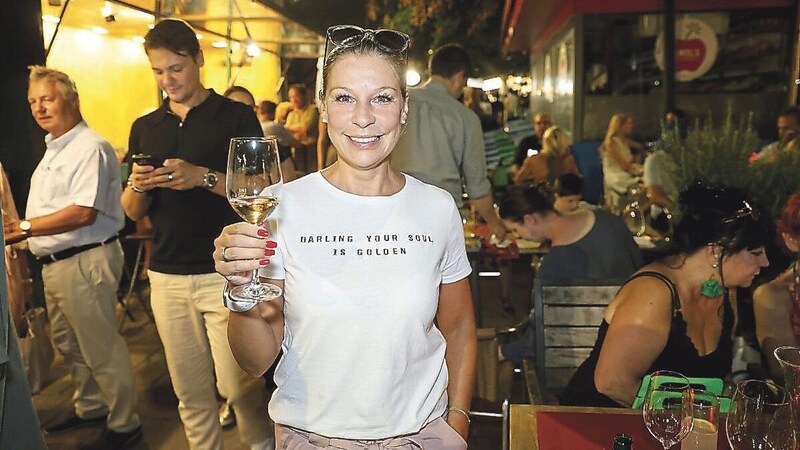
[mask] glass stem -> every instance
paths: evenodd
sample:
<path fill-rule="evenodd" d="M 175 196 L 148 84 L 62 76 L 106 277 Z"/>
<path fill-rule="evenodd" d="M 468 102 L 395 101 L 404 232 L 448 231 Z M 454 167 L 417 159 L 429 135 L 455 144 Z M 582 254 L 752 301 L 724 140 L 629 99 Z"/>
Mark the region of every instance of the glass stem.
<path fill-rule="evenodd" d="M 250 285 L 252 289 L 258 289 L 261 285 L 259 274 L 259 269 L 254 269 L 252 275 L 252 279 Z"/>

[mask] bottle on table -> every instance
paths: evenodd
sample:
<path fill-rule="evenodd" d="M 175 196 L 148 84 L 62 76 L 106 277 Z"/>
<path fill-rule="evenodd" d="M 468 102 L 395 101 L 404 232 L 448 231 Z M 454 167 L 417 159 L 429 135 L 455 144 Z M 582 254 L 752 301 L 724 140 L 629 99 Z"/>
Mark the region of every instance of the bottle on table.
<path fill-rule="evenodd" d="M 624 433 L 620 433 L 615 436 L 613 440 L 613 445 L 612 450 L 633 450 L 633 438 L 629 435 Z"/>

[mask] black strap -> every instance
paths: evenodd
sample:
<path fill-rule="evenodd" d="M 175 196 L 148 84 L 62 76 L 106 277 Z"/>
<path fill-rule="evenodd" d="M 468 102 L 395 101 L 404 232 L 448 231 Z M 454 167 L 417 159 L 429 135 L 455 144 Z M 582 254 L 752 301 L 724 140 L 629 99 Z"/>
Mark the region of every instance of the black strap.
<path fill-rule="evenodd" d="M 673 282 L 662 273 L 654 271 L 641 271 L 630 277 L 625 283 L 626 284 L 639 277 L 648 276 L 656 278 L 664 282 L 669 288 L 671 295 L 673 310 L 673 316 L 676 316 L 681 310 L 680 300 L 678 295 L 677 288 Z"/>
<path fill-rule="evenodd" d="M 88 250 L 93 249 L 112 242 L 118 239 L 118 235 L 114 235 L 109 238 L 101 242 L 83 245 L 66 249 L 47 256 L 37 257 L 37 260 L 43 264 L 48 264 L 66 259 Z"/>

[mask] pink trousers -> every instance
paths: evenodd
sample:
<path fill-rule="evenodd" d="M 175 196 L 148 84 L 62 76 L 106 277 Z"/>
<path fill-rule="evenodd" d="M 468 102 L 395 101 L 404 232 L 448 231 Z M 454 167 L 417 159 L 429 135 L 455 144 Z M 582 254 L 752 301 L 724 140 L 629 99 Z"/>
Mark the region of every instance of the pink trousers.
<path fill-rule="evenodd" d="M 400 450 L 467 450 L 467 444 L 459 434 L 442 418 L 437 418 L 422 428 L 419 433 L 380 440 L 354 440 L 324 437 L 313 433 L 277 424 L 275 426 L 276 450 L 305 450 L 328 449 L 353 450 L 381 450 L 385 449 Z"/>

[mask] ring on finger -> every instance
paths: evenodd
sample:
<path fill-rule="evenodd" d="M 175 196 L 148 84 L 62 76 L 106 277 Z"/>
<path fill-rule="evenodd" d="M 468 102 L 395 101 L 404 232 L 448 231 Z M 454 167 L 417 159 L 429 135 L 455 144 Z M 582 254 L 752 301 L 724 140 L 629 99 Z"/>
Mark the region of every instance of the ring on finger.
<path fill-rule="evenodd" d="M 226 251 L 230 248 L 226 247 L 223 247 L 221 254 L 221 258 L 223 261 L 224 262 L 228 262 L 230 261 L 226 255 Z"/>
<path fill-rule="evenodd" d="M 167 176 L 167 180 L 169 181 L 173 181 L 174 177 L 172 173 L 169 173 Z"/>

